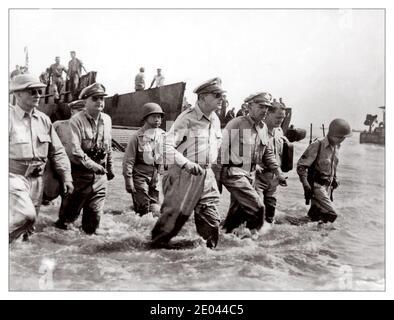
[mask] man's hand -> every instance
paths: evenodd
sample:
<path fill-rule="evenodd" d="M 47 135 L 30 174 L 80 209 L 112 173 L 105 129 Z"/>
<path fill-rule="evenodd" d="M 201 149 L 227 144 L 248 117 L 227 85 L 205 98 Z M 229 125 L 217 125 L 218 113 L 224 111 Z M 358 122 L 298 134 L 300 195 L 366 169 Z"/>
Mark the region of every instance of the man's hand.
<path fill-rule="evenodd" d="M 98 164 L 96 164 L 92 169 L 94 173 L 99 174 L 107 174 L 107 170 L 102 166 Z"/>
<path fill-rule="evenodd" d="M 203 168 L 201 168 L 201 166 L 195 163 L 191 162 L 187 162 L 184 166 L 183 169 L 184 169 L 189 173 L 193 175 L 202 175 L 203 173 Z"/>
<path fill-rule="evenodd" d="M 71 182 L 64 182 L 63 185 L 63 194 L 65 197 L 73 193 L 74 189 L 73 183 Z"/>
<path fill-rule="evenodd" d="M 135 194 L 136 193 L 136 189 L 135 189 L 134 185 L 130 185 L 132 186 L 126 186 L 126 191 L 131 194 Z"/>
<path fill-rule="evenodd" d="M 112 180 L 115 176 L 115 175 L 112 171 L 108 171 L 107 176 L 108 181 Z"/>
<path fill-rule="evenodd" d="M 278 174 L 279 185 L 282 186 L 287 186 L 287 181 L 286 181 L 288 177 L 285 176 L 281 173 Z"/>

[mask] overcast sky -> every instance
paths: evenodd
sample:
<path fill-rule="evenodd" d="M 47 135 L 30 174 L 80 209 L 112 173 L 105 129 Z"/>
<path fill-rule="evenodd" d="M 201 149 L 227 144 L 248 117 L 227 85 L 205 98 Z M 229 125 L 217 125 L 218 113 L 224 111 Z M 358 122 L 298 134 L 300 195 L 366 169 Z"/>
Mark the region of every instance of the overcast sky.
<path fill-rule="evenodd" d="M 366 113 L 381 114 L 379 107 L 384 105 L 384 10 L 118 10 L 19 10 L 10 10 L 9 57 L 11 71 L 16 64 L 24 65 L 24 46 L 28 47 L 30 72 L 37 75 L 52 63 L 55 56 L 60 56 L 65 67 L 70 59 L 69 50 L 75 50 L 87 69 L 97 71 L 97 81 L 102 82 L 110 94 L 134 91 L 134 77 L 140 66 L 145 67 L 148 86 L 158 67 L 162 68 L 167 84 L 182 81 L 187 82 L 186 95 L 191 104 L 196 100 L 192 90 L 204 80 L 217 76 L 221 77 L 231 106 L 238 109 L 246 96 L 255 91 L 267 91 L 277 98 L 282 97 L 287 104 L 293 108 L 293 123 L 305 128 L 310 122 L 327 125 L 333 118 L 341 117 L 349 120 L 353 127 L 362 129 Z"/>

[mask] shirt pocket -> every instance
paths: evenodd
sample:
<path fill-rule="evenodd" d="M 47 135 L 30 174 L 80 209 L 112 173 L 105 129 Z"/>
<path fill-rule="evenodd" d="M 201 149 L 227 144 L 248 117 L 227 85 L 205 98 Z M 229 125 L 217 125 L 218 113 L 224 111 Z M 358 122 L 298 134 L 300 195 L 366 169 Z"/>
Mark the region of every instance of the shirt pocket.
<path fill-rule="evenodd" d="M 37 134 L 37 155 L 40 157 L 46 157 L 48 156 L 48 152 L 49 144 L 52 141 L 50 136 L 48 134 L 44 133 L 41 133 Z"/>
<path fill-rule="evenodd" d="M 319 168 L 320 172 L 324 174 L 329 175 L 331 174 L 331 168 L 332 164 L 331 163 L 331 159 L 329 158 L 322 158 L 319 162 Z"/>
<path fill-rule="evenodd" d="M 12 133 L 11 135 L 10 144 L 10 155 L 12 158 L 19 159 L 31 158 L 33 156 L 32 153 L 32 148 L 30 138 L 24 135 L 16 133 Z"/>

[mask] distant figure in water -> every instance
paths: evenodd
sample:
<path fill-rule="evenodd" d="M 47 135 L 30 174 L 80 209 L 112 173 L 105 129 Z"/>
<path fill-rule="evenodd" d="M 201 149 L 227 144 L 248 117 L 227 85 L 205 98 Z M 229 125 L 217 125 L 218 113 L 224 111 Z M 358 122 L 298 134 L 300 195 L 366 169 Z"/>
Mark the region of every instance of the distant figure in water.
<path fill-rule="evenodd" d="M 333 222 L 337 219 L 337 214 L 333 204 L 333 191 L 340 185 L 337 180 L 336 173 L 338 162 L 338 149 L 345 138 L 351 136 L 351 128 L 348 122 L 342 119 L 335 119 L 330 124 L 327 136 L 312 143 L 308 147 L 297 163 L 297 172 L 304 189 L 306 204 L 311 200 L 311 206 L 307 215 L 311 221 L 318 221 L 324 223 Z"/>

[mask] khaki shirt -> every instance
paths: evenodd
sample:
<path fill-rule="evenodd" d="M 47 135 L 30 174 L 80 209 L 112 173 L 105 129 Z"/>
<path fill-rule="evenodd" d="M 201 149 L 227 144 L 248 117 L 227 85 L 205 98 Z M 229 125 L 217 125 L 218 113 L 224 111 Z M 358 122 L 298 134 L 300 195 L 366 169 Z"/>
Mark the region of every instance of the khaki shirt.
<path fill-rule="evenodd" d="M 35 162 L 39 162 L 46 163 L 47 158 L 51 159 L 53 166 L 63 181 L 72 181 L 70 163 L 64 148 L 48 116 L 34 108 L 31 116 L 17 105 L 9 107 L 9 159 L 20 161 Z"/>
<path fill-rule="evenodd" d="M 268 142 L 268 135 L 266 126 L 262 121 L 257 125 L 249 115 L 247 116 L 242 116 L 231 120 L 224 129 L 222 146 L 220 152 L 222 165 L 245 165 L 258 164 L 267 168 L 274 170 L 279 167 L 272 150 Z"/>
<path fill-rule="evenodd" d="M 102 112 L 98 120 L 97 125 L 94 119 L 90 116 L 86 110 L 82 110 L 70 119 L 71 135 L 72 139 L 71 146 L 69 153 L 70 160 L 74 164 L 85 167 L 86 169 L 90 170 L 95 166 L 95 162 L 86 154 L 96 143 L 98 148 L 103 148 L 106 153 L 106 158 L 103 159 L 103 163 L 106 162 L 108 171 L 112 170 L 112 139 L 111 134 L 112 122 L 110 116 Z"/>
<path fill-rule="evenodd" d="M 176 164 L 182 168 L 188 161 L 204 165 L 209 165 L 215 163 L 218 155 L 218 151 L 220 147 L 222 136 L 219 117 L 213 111 L 209 117 L 203 114 L 197 103 L 194 107 L 186 110 L 179 115 L 170 129 L 165 138 L 165 159 L 167 164 Z"/>
<path fill-rule="evenodd" d="M 277 128 L 273 128 L 273 130 L 271 134 L 267 129 L 268 139 L 268 144 L 272 150 L 275 156 L 275 158 L 279 166 L 281 166 L 281 163 L 283 151 L 283 141 L 284 137 L 282 128 L 278 127 Z"/>
<path fill-rule="evenodd" d="M 133 185 L 132 184 L 132 178 L 135 165 L 142 164 L 144 171 L 150 171 L 144 173 L 153 173 L 155 169 L 155 165 L 162 164 L 162 154 L 156 152 L 160 150 L 164 142 L 165 131 L 159 128 L 152 129 L 148 129 L 144 126 L 131 134 L 124 156 L 123 163 L 123 174 L 125 179 L 126 187 Z"/>
<path fill-rule="evenodd" d="M 67 120 L 59 120 L 53 123 L 53 127 L 66 150 L 70 150 L 71 143 L 72 137 L 71 132 L 70 121 L 69 119 Z"/>
<path fill-rule="evenodd" d="M 320 153 L 316 163 L 316 169 L 320 174 L 323 177 L 327 178 L 331 180 L 336 174 L 336 170 L 338 163 L 338 159 L 337 155 L 338 151 L 338 147 L 330 145 L 327 137 L 317 140 L 308 146 L 308 147 L 299 160 L 297 164 L 297 172 L 300 177 L 307 177 L 307 169 L 312 165 L 316 158 L 318 153 L 320 142 L 321 144 Z"/>

